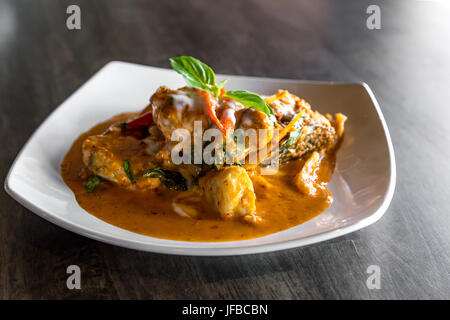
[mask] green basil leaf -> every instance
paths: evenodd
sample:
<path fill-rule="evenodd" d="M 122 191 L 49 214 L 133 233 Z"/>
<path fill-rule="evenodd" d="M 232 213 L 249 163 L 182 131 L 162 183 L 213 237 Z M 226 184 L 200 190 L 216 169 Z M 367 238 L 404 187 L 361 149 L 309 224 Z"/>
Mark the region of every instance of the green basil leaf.
<path fill-rule="evenodd" d="M 131 171 L 130 165 L 128 160 L 124 160 L 124 165 L 123 163 L 124 170 L 128 177 L 131 183 L 134 184 L 136 182 L 133 173 Z"/>
<path fill-rule="evenodd" d="M 216 98 L 219 96 L 220 92 L 223 87 L 228 81 L 227 79 L 226 79 L 222 81 L 214 87 L 213 94 Z"/>
<path fill-rule="evenodd" d="M 230 98 L 239 102 L 248 107 L 253 108 L 262 112 L 269 116 L 272 120 L 275 116 L 271 107 L 258 95 L 254 93 L 248 91 L 242 90 L 236 90 L 232 91 L 227 91 L 224 96 Z"/>
<path fill-rule="evenodd" d="M 90 176 L 85 184 L 86 190 L 87 188 L 88 193 L 90 193 L 94 192 L 96 188 L 102 181 L 103 180 L 99 177 L 95 175 L 91 175 L 93 176 Z"/>
<path fill-rule="evenodd" d="M 183 76 L 187 84 L 198 89 L 208 91 L 216 95 L 217 91 L 215 84 L 215 75 L 213 71 L 210 67 L 199 60 L 195 58 L 188 56 L 180 56 L 180 57 L 169 58 L 171 66 L 174 70 Z"/>
<path fill-rule="evenodd" d="M 229 81 L 226 79 L 222 81 L 218 84 L 217 83 L 217 87 L 219 90 L 224 87 L 224 85 Z"/>

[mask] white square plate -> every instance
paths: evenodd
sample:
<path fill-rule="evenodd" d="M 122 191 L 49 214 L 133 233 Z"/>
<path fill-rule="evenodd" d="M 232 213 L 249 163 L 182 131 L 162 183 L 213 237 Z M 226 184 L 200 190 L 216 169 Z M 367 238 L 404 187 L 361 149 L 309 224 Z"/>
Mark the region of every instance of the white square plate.
<path fill-rule="evenodd" d="M 170 70 L 120 62 L 110 62 L 98 72 L 54 111 L 35 132 L 20 152 L 10 170 L 5 183 L 5 189 L 10 195 L 24 206 L 50 222 L 74 232 L 101 241 L 129 248 L 162 253 L 192 255 L 228 255 L 258 253 L 296 247 L 331 239 L 365 227 L 377 221 L 385 212 L 393 196 L 396 175 L 393 148 L 386 124 L 376 100 L 369 87 L 363 83 L 330 83 L 221 75 L 217 76 L 218 80 L 229 79 L 228 89 L 244 89 L 263 94 L 272 94 L 282 87 L 310 102 L 313 107 L 323 113 L 341 112 L 348 116 L 343 144 L 338 152 L 336 170 L 329 187 L 334 196 L 334 202 L 329 209 L 306 223 L 287 230 L 263 237 L 244 241 L 224 242 L 187 242 L 159 239 L 134 233 L 111 225 L 89 214 L 78 205 L 71 191 L 65 184 L 60 175 L 60 163 L 75 139 L 94 125 L 116 114 L 128 111 L 136 111 L 146 106 L 152 93 L 161 85 L 177 88 L 185 85 L 181 76 Z"/>

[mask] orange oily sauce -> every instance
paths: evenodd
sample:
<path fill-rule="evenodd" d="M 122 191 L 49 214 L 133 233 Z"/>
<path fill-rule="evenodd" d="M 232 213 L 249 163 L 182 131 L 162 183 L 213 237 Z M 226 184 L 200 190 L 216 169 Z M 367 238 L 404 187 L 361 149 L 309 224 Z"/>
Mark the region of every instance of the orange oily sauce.
<path fill-rule="evenodd" d="M 315 217 L 328 208 L 332 201 L 331 195 L 326 188 L 320 196 L 312 197 L 300 193 L 293 183 L 293 179 L 302 167 L 304 161 L 296 160 L 280 166 L 279 171 L 274 175 L 256 175 L 252 176 L 256 197 L 257 214 L 263 221 L 255 225 L 247 223 L 240 219 L 232 220 L 222 220 L 219 216 L 206 201 L 197 201 L 193 198 L 193 204 L 201 207 L 202 214 L 196 219 L 183 217 L 173 211 L 172 200 L 181 193 L 161 187 L 155 191 L 130 191 L 109 182 L 100 184 L 93 193 L 88 193 L 85 187 L 86 180 L 80 177 L 80 173 L 85 167 L 82 160 L 82 143 L 89 136 L 103 133 L 112 123 L 130 119 L 131 113 L 116 116 L 109 120 L 97 125 L 87 132 L 82 134 L 74 143 L 66 155 L 61 165 L 61 174 L 64 181 L 73 192 L 78 203 L 87 212 L 108 223 L 127 230 L 141 234 L 159 238 L 184 241 L 235 241 L 260 237 L 290 228 L 303 223 Z M 335 163 L 335 154 L 327 154 L 321 162 L 319 172 L 319 181 L 328 182 L 332 175 Z"/>

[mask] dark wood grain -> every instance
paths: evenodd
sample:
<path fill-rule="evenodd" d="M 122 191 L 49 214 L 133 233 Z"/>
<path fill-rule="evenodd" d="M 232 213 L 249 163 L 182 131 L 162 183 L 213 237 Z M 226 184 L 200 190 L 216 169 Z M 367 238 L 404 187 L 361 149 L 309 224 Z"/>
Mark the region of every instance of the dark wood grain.
<path fill-rule="evenodd" d="M 168 68 L 168 57 L 184 54 L 199 57 L 221 73 L 316 80 L 363 81 L 368 83 L 376 94 L 387 121 L 395 148 L 398 176 L 396 192 L 389 210 L 379 222 L 365 229 L 334 240 L 301 248 L 266 254 L 232 257 L 186 257 L 144 253 L 108 245 L 82 237 L 54 226 L 25 209 L 4 192 L 0 192 L 0 299 L 91 298 L 155 299 L 210 298 L 226 299 L 245 298 L 277 299 L 402 298 L 450 298 L 450 147 L 450 10 L 448 6 L 430 1 L 274 1 L 264 0 L 242 1 L 31 1 L 2 0 L 0 7 L 0 177 L 4 178 L 17 153 L 32 133 L 50 112 L 108 61 L 120 60 Z M 82 11 L 82 30 L 69 32 L 65 25 L 68 4 L 78 4 Z M 377 3 L 382 9 L 382 30 L 368 30 L 365 25 L 367 5 Z M 66 266 L 78 264 L 82 270 L 82 290 L 66 289 Z M 368 290 L 365 284 L 367 267 L 374 264 L 381 267 L 381 290 Z"/>

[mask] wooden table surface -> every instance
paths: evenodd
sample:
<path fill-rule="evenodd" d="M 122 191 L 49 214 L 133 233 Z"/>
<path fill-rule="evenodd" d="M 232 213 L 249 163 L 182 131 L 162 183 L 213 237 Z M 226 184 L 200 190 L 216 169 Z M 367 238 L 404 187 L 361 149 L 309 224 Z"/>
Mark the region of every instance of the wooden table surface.
<path fill-rule="evenodd" d="M 398 174 L 396 191 L 392 203 L 382 219 L 370 227 L 336 239 L 305 247 L 266 254 L 231 257 L 187 257 L 145 253 L 117 247 L 88 239 L 57 227 L 35 215 L 17 203 L 2 190 L 0 194 L 0 299 L 88 298 L 159 299 L 267 299 L 450 298 L 450 105 L 450 8 L 446 4 L 429 1 L 276 1 L 264 0 L 242 1 L 63 1 L 1 0 L 0 5 L 0 136 L 2 140 L 0 155 L 0 177 L 4 178 L 17 153 L 37 127 L 51 111 L 109 61 L 119 60 L 169 68 L 168 57 L 180 55 L 192 55 L 208 62 L 218 73 L 329 81 L 364 81 L 370 85 L 379 101 L 393 140 Z M 81 9 L 81 30 L 67 30 L 66 25 L 66 7 L 76 3 Z M 68 290 L 66 268 L 73 264 L 80 265 L 82 272 L 82 290 Z M 370 30 L 366 27 L 367 7 L 376 3 L 381 9 L 381 30 Z M 368 290 L 366 269 L 371 265 L 379 265 L 381 272 L 381 289 Z"/>

